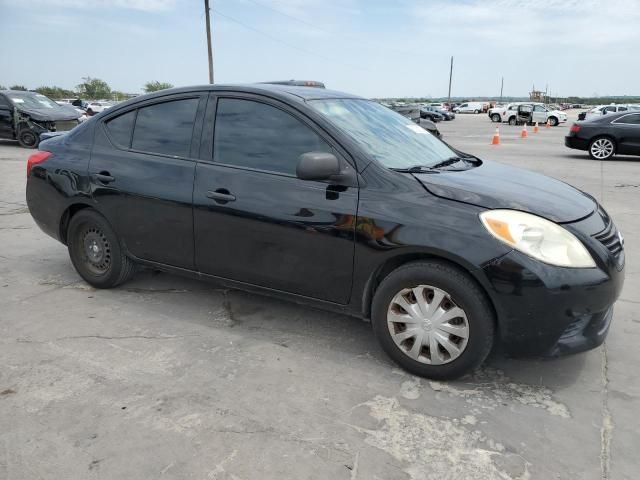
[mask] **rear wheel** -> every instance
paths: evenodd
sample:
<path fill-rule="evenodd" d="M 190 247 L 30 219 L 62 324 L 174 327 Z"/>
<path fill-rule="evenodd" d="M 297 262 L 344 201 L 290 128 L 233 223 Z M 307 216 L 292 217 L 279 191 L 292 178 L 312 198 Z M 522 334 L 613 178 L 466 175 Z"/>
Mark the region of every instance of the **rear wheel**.
<path fill-rule="evenodd" d="M 474 281 L 457 268 L 438 261 L 419 261 L 401 266 L 386 277 L 376 291 L 372 305 L 372 322 L 374 331 L 382 347 L 391 358 L 410 373 L 434 379 L 453 379 L 471 371 L 482 363 L 491 350 L 494 334 L 494 314 L 484 294 Z"/>
<path fill-rule="evenodd" d="M 34 132 L 28 128 L 23 128 L 19 133 L 17 139 L 20 145 L 25 148 L 36 148 L 39 143 L 39 136 Z"/>
<path fill-rule="evenodd" d="M 493 122 L 497 123 L 501 121 L 501 119 L 500 115 L 496 113 L 497 114 L 492 114 L 491 119 Z"/>
<path fill-rule="evenodd" d="M 607 160 L 611 158 L 615 153 L 615 144 L 611 138 L 605 137 L 599 137 L 591 141 L 589 148 L 589 153 L 591 158 L 599 160 Z"/>
<path fill-rule="evenodd" d="M 517 120 L 515 116 L 513 116 L 509 118 L 508 123 L 513 126 L 517 125 Z"/>
<path fill-rule="evenodd" d="M 475 111 L 474 109 L 474 114 L 479 114 L 480 112 L 480 111 L 476 109 Z"/>
<path fill-rule="evenodd" d="M 126 281 L 132 276 L 135 270 L 135 264 L 123 253 L 117 236 L 105 218 L 92 209 L 84 209 L 73 216 L 70 221 L 67 234 L 69 255 L 76 270 L 85 281 L 96 288 L 110 288 Z"/>

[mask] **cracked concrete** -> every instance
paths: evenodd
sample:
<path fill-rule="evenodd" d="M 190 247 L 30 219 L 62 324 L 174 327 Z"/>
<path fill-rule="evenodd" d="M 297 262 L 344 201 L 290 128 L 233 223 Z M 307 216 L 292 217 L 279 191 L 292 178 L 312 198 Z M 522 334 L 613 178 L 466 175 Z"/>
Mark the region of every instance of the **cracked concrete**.
<path fill-rule="evenodd" d="M 411 376 L 394 366 L 380 350 L 366 322 L 162 273 L 143 271 L 123 287 L 107 291 L 93 289 L 82 282 L 72 268 L 65 247 L 42 234 L 24 209 L 24 164 L 29 152 L 9 143 L 0 143 L 0 470 L 0 480 L 161 478 L 166 479 L 394 479 L 636 479 L 638 468 L 640 385 L 640 352 L 637 348 L 640 324 L 639 214 L 640 190 L 631 187 L 640 175 L 640 161 L 632 159 L 599 163 L 561 146 L 565 127 L 543 131 L 521 142 L 516 128 L 501 127 L 501 147 L 488 146 L 494 128 L 484 116 L 460 116 L 454 121 L 438 125 L 453 145 L 483 157 L 530 168 L 573 183 L 601 199 L 625 235 L 627 248 L 627 280 L 605 348 L 557 360 L 507 359 L 496 351 L 479 371 L 455 382 L 433 382 Z"/>

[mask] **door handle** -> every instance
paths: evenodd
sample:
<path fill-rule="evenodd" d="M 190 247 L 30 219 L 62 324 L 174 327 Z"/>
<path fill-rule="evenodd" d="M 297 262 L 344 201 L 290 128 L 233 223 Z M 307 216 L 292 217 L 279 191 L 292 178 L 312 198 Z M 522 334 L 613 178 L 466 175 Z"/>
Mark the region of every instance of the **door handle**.
<path fill-rule="evenodd" d="M 95 173 L 95 178 L 99 181 L 106 184 L 115 181 L 115 178 L 108 173 L 110 172 L 100 172 L 96 174 Z"/>
<path fill-rule="evenodd" d="M 208 191 L 206 196 L 211 199 L 212 199 L 218 203 L 224 204 L 231 201 L 235 201 L 236 197 L 229 192 L 228 190 L 224 189 L 219 189 L 215 191 Z"/>

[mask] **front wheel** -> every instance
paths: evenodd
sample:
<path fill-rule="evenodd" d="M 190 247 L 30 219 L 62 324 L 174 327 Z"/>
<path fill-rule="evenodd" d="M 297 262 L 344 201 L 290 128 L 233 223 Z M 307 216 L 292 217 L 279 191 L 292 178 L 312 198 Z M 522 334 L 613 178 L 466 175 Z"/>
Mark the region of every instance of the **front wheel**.
<path fill-rule="evenodd" d="M 605 137 L 600 137 L 593 140 L 590 144 L 589 149 L 589 153 L 592 158 L 598 160 L 607 160 L 611 158 L 615 153 L 615 144 L 611 138 Z"/>
<path fill-rule="evenodd" d="M 420 261 L 404 265 L 395 270 L 384 279 L 375 293 L 372 305 L 372 321 L 374 332 L 385 352 L 397 363 L 412 374 L 434 379 L 447 380 L 456 378 L 477 368 L 486 358 L 492 347 L 494 335 L 494 313 L 488 301 L 478 285 L 464 272 L 446 263 L 435 261 Z"/>
<path fill-rule="evenodd" d="M 499 114 L 492 114 L 491 116 L 491 120 L 495 123 L 499 123 L 501 120 L 501 118 Z"/>
<path fill-rule="evenodd" d="M 112 228 L 104 217 L 94 210 L 86 209 L 79 212 L 71 218 L 68 229 L 67 239 L 69 255 L 76 270 L 85 281 L 96 288 L 111 288 L 128 280 L 133 274 L 135 270 L 135 265 L 122 251 L 119 240 Z"/>
<path fill-rule="evenodd" d="M 28 148 L 32 149 L 37 147 L 39 143 L 39 136 L 34 132 L 28 128 L 23 128 L 19 133 L 17 139 L 20 145 L 24 148 Z"/>
<path fill-rule="evenodd" d="M 556 117 L 549 117 L 548 119 L 550 126 L 554 126 L 554 127 L 558 125 L 559 121 Z"/>

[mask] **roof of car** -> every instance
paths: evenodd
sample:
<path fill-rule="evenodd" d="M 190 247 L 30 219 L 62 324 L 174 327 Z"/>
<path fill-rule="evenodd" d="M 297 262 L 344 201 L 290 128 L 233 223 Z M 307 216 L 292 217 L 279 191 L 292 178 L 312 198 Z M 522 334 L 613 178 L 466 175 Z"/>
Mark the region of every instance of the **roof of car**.
<path fill-rule="evenodd" d="M 640 110 L 624 110 L 626 111 L 608 113 L 604 115 L 593 117 L 583 121 L 583 122 L 596 123 L 607 123 L 623 116 L 631 114 L 640 114 Z"/>
<path fill-rule="evenodd" d="M 270 94 L 274 96 L 289 97 L 287 98 L 296 97 L 303 101 L 318 99 L 341 98 L 362 98 L 355 95 L 333 90 L 315 87 L 298 86 L 275 84 L 260 83 L 258 84 L 227 84 L 201 85 L 186 87 L 182 87 L 163 90 L 135 98 L 139 99 L 143 97 L 148 98 L 165 95 L 173 93 L 184 93 L 192 91 L 201 91 L 205 90 L 214 91 L 229 91 Z"/>

